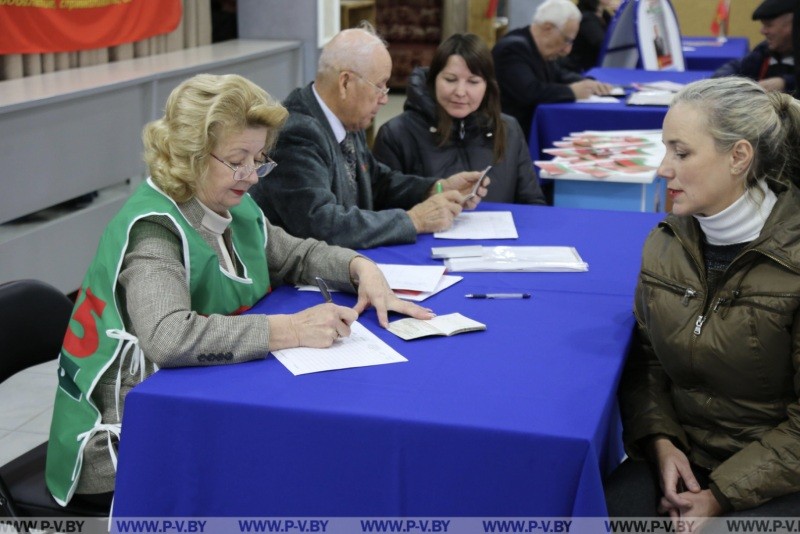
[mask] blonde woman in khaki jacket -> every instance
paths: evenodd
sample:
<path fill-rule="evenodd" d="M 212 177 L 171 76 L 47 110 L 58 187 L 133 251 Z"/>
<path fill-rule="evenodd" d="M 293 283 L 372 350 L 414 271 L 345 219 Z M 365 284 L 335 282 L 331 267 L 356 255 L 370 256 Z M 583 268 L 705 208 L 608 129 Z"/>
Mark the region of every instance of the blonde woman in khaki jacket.
<path fill-rule="evenodd" d="M 790 182 L 800 176 L 797 153 L 800 142 L 800 104 L 784 93 L 767 94 L 754 82 L 741 78 L 725 78 L 691 83 L 676 96 L 664 120 L 663 139 L 667 152 L 657 172 L 667 180 L 668 195 L 673 201 L 673 212 L 652 231 L 646 242 L 634 304 L 638 326 L 619 390 L 627 458 L 605 483 L 610 516 L 656 516 L 707 518 L 718 516 L 796 516 L 800 511 L 800 234 L 800 191 Z"/>

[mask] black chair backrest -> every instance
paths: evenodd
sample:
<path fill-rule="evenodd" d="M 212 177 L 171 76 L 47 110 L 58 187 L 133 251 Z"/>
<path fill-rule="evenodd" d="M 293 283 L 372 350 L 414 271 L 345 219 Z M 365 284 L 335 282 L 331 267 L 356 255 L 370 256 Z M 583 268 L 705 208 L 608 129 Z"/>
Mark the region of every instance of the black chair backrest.
<path fill-rule="evenodd" d="M 0 285 L 0 383 L 23 369 L 57 358 L 68 326 L 73 304 L 67 296 L 49 284 L 36 280 L 27 279 L 8 282 Z"/>

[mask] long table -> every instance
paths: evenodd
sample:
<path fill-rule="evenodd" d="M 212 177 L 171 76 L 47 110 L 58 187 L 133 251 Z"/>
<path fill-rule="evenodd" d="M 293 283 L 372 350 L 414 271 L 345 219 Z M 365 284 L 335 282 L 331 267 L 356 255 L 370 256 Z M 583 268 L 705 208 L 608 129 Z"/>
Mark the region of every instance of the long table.
<path fill-rule="evenodd" d="M 730 60 L 743 58 L 749 51 L 749 39 L 745 37 L 730 37 L 721 43 L 716 37 L 703 37 L 683 36 L 682 40 L 685 65 L 687 70 L 713 71 Z"/>
<path fill-rule="evenodd" d="M 590 267 L 587 273 L 463 273 L 464 280 L 424 302 L 440 315 L 457 311 L 487 325 L 487 331 L 406 342 L 379 327 L 373 310 L 363 313 L 359 321 L 410 360 L 404 363 L 294 376 L 274 358 L 231 366 L 161 370 L 129 393 L 126 402 L 114 508 L 116 517 L 270 516 L 275 517 L 463 517 L 556 516 L 593 517 L 606 515 L 601 480 L 621 457 L 620 431 L 615 392 L 633 327 L 632 298 L 642 242 L 662 215 L 483 203 L 479 210 L 511 210 L 521 238 L 478 243 L 485 245 L 574 245 Z M 429 247 L 477 243 L 439 240 L 427 235 L 412 245 L 383 247 L 363 252 L 380 263 L 434 264 Z M 259 313 L 291 313 L 321 302 L 320 295 L 279 286 L 252 311 Z M 531 291 L 529 300 L 469 300 L 465 292 Z M 334 294 L 335 302 L 354 305 L 354 295 Z"/>
<path fill-rule="evenodd" d="M 543 104 L 537 106 L 533 119 L 529 141 L 529 150 L 533 160 L 549 159 L 541 150 L 552 146 L 554 142 L 574 131 L 592 130 L 660 129 L 667 110 L 664 106 L 627 106 L 623 98 L 617 103 L 600 103 L 578 102 Z M 629 86 L 635 83 L 650 83 L 658 81 L 670 81 L 684 84 L 711 76 L 711 71 L 649 71 L 634 69 L 600 67 L 589 70 L 586 74 L 601 81 L 616 85 Z"/>

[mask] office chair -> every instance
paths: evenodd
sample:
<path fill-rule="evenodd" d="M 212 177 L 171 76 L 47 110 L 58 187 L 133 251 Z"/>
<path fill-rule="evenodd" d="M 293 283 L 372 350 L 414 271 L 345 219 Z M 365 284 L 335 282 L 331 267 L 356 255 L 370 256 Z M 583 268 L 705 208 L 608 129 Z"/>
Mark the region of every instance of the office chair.
<path fill-rule="evenodd" d="M 0 284 L 0 384 L 19 371 L 57 358 L 69 321 L 73 304 L 64 294 L 48 284 L 35 280 L 18 280 Z M 103 517 L 108 516 L 109 510 L 81 505 L 61 507 L 52 497 L 45 484 L 45 469 L 47 446 L 47 441 L 0 467 L 0 516 L 17 517 L 63 517 L 86 516 Z M 42 395 L 54 396 L 54 391 L 43 391 Z"/>

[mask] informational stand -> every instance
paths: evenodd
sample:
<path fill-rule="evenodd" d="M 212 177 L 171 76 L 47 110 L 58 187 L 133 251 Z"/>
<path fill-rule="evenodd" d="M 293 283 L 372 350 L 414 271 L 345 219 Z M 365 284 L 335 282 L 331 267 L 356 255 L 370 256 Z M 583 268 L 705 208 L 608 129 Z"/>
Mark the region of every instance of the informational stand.
<path fill-rule="evenodd" d="M 669 0 L 624 0 L 611 21 L 601 55 L 601 67 L 638 68 L 646 70 L 662 70 L 685 71 L 685 66 L 680 31 L 675 13 Z"/>

